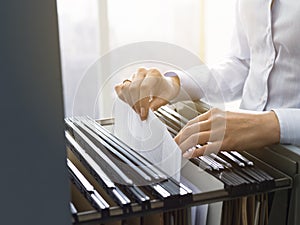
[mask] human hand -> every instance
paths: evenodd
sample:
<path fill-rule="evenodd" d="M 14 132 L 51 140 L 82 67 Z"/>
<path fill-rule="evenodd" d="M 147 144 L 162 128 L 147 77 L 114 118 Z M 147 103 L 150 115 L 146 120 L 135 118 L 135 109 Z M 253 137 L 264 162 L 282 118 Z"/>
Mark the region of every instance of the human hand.
<path fill-rule="evenodd" d="M 148 115 L 149 109 L 156 110 L 160 107 L 166 104 L 177 96 L 180 90 L 180 81 L 178 76 L 166 77 L 161 74 L 159 70 L 155 69 L 149 69 L 141 68 L 132 76 L 131 80 L 124 80 L 123 83 L 119 84 L 115 86 L 115 90 L 120 99 L 129 104 L 140 116 L 142 120 L 147 119 Z"/>
<path fill-rule="evenodd" d="M 204 154 L 205 151 L 212 152 L 216 152 L 220 150 L 246 150 L 264 147 L 265 146 L 279 143 L 280 137 L 280 129 L 278 120 L 274 112 L 247 113 L 227 112 L 217 109 L 212 109 L 207 112 L 191 120 L 178 134 L 175 138 L 175 140 L 182 150 L 184 157 L 189 158 L 196 157 Z M 192 148 L 198 144 L 199 144 L 203 147 Z"/>

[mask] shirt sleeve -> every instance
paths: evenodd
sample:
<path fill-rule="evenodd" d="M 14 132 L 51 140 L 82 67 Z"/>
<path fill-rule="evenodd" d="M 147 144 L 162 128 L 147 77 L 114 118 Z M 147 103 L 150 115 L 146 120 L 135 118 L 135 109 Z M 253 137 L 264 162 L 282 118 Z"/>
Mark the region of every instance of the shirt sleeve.
<path fill-rule="evenodd" d="M 282 109 L 273 109 L 278 119 L 280 127 L 280 143 L 285 144 L 291 144 L 300 146 L 300 109 L 290 108 L 285 108 L 287 109 L 280 108 Z"/>
<path fill-rule="evenodd" d="M 224 101 L 229 101 L 237 99 L 241 97 L 244 84 L 248 74 L 249 69 L 250 53 L 247 38 L 243 29 L 239 11 L 239 4 L 237 0 L 236 5 L 236 11 L 234 29 L 232 32 L 231 39 L 230 49 L 224 61 L 219 64 L 208 69 L 200 68 L 199 72 L 193 73 L 189 76 L 188 73 L 176 71 L 181 81 L 181 91 L 179 95 L 174 101 L 185 100 L 189 100 L 202 99 L 207 97 L 213 98 L 212 95 L 221 93 Z"/>

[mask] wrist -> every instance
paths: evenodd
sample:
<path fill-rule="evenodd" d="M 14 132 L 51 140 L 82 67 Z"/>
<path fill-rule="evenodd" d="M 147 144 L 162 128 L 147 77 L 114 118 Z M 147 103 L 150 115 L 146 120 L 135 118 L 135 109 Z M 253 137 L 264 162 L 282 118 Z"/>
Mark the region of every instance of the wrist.
<path fill-rule="evenodd" d="M 280 141 L 280 127 L 278 119 L 275 113 L 276 112 L 270 111 L 262 114 L 261 121 L 262 128 L 266 133 L 268 138 L 267 139 L 270 145 L 273 144 L 278 144 Z"/>
<path fill-rule="evenodd" d="M 174 84 L 180 87 L 180 79 L 178 75 L 174 72 L 173 71 L 169 71 L 165 73 L 164 72 L 164 77 L 169 80 Z"/>
<path fill-rule="evenodd" d="M 164 73 L 164 79 L 166 82 L 165 90 L 169 93 L 168 100 L 169 103 L 171 103 L 178 95 L 180 91 L 181 84 L 180 83 L 180 79 L 176 72 L 171 71 L 167 71 L 169 72 Z"/>

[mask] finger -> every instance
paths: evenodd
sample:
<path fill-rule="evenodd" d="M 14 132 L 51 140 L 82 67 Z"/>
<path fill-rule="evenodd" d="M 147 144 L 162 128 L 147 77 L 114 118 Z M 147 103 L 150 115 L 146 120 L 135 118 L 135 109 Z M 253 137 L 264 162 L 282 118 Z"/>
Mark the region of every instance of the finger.
<path fill-rule="evenodd" d="M 147 69 L 146 69 L 142 67 L 137 69 L 136 73 L 133 74 L 131 78 L 132 81 L 145 77 L 146 73 L 147 73 Z"/>
<path fill-rule="evenodd" d="M 221 149 L 222 143 L 222 141 L 216 141 L 214 142 L 209 142 L 206 147 L 204 151 L 204 155 L 209 155 L 213 153 L 217 154 Z"/>
<path fill-rule="evenodd" d="M 125 103 L 126 101 L 122 93 L 122 84 L 119 84 L 114 87 L 115 91 L 120 99 L 124 101 Z"/>
<path fill-rule="evenodd" d="M 161 91 L 159 87 L 163 77 L 160 72 L 156 69 L 149 69 L 146 75 L 142 81 L 140 91 L 140 97 L 141 99 L 147 97 L 153 96 L 157 96 L 156 93 Z"/>
<path fill-rule="evenodd" d="M 203 145 L 199 147 L 200 146 L 190 148 L 189 150 L 184 153 L 183 152 L 183 157 L 186 158 L 193 158 L 198 157 L 204 155 L 211 155 L 209 154 L 213 153 L 217 154 L 220 151 L 221 147 L 221 142 L 210 142 L 207 144 Z"/>
<path fill-rule="evenodd" d="M 149 70 L 147 70 L 144 68 L 139 68 L 135 74 L 134 73 L 131 80 L 133 81 L 137 81 L 144 78 L 146 75 L 148 71 Z"/>
<path fill-rule="evenodd" d="M 116 86 L 115 85 L 115 89 L 120 99 L 122 100 L 131 106 L 132 106 L 131 96 L 130 95 L 129 91 L 131 83 L 131 81 L 129 80 L 124 80 L 123 83 Z"/>
<path fill-rule="evenodd" d="M 121 86 L 121 92 L 126 102 L 127 102 L 132 108 L 133 104 L 130 92 L 131 81 L 130 80 L 127 80 L 123 81 L 123 82 Z"/>
<path fill-rule="evenodd" d="M 211 128 L 211 122 L 206 120 L 206 121 L 194 123 L 194 124 L 187 126 L 186 126 L 180 131 L 176 137 L 177 140 L 178 138 L 178 142 L 180 145 L 180 141 L 187 139 L 190 136 L 196 133 L 207 131 L 209 131 Z"/>
<path fill-rule="evenodd" d="M 190 159 L 188 158 L 193 158 L 198 157 L 204 155 L 205 150 L 207 145 L 204 145 L 204 146 L 192 148 L 188 151 L 185 152 L 185 154 L 184 152 L 182 156 L 185 158 Z"/>
<path fill-rule="evenodd" d="M 205 131 L 205 132 L 196 133 L 188 137 L 187 139 L 183 140 L 179 140 L 180 143 L 179 146 L 183 152 L 187 151 L 189 149 L 198 144 L 202 145 L 206 144 L 209 140 L 210 136 L 210 132 L 209 131 Z M 178 140 L 179 139 L 175 139 L 176 143 Z"/>
<path fill-rule="evenodd" d="M 148 116 L 150 103 L 149 102 L 150 97 L 148 97 L 141 99 L 138 103 L 138 105 L 140 113 L 140 117 L 142 121 L 147 119 Z"/>
<path fill-rule="evenodd" d="M 167 104 L 168 102 L 168 101 L 162 98 L 153 96 L 151 101 L 150 104 L 150 109 L 153 111 L 155 111 L 162 106 Z"/>
<path fill-rule="evenodd" d="M 132 81 L 129 89 L 129 93 L 131 98 L 132 105 L 135 110 L 139 115 L 140 113 L 139 101 L 141 100 L 140 95 L 141 84 L 147 73 L 147 70 L 144 68 L 140 68 L 136 71 L 138 72 L 132 76 Z"/>
<path fill-rule="evenodd" d="M 134 73 L 131 77 L 132 82 L 136 77 L 136 73 Z"/>
<path fill-rule="evenodd" d="M 208 120 L 210 118 L 211 114 L 211 112 L 209 111 L 206 112 L 190 120 L 186 125 L 186 126 L 190 126 L 191 125 L 199 122 Z"/>
<path fill-rule="evenodd" d="M 147 118 L 149 110 L 150 104 L 150 97 L 151 99 L 153 89 L 157 88 L 157 86 L 159 83 L 159 79 L 161 76 L 159 71 L 155 69 L 151 69 L 149 70 L 148 70 L 146 75 L 142 81 L 142 82 L 140 86 L 140 93 L 139 98 L 140 98 L 138 107 L 140 108 L 140 115 L 142 120 L 144 120 Z"/>
<path fill-rule="evenodd" d="M 160 86 L 162 82 L 163 82 L 165 78 L 164 77 L 159 70 L 155 69 L 149 69 L 145 78 L 142 85 L 145 87 L 145 90 L 150 92 L 152 96 L 159 96 L 160 98 L 160 94 L 165 90 L 161 90 Z M 149 90 L 146 89 L 148 88 Z"/>

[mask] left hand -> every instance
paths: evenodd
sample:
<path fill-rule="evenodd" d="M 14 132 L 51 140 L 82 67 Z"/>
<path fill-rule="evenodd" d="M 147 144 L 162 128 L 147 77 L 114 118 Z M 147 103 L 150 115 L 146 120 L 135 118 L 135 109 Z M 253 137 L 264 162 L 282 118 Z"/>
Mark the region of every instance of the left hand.
<path fill-rule="evenodd" d="M 273 111 L 266 112 L 244 113 L 223 111 L 218 109 L 212 109 L 207 112 L 189 121 L 187 125 L 181 130 L 175 138 L 175 140 L 182 150 L 184 157 L 189 158 L 196 157 L 204 154 L 205 151 L 214 152 L 221 150 L 245 150 L 264 147 L 265 146 L 279 143 L 280 139 L 280 129 L 278 119 Z M 203 146 L 192 151 L 186 151 L 197 145 L 199 144 Z"/>

